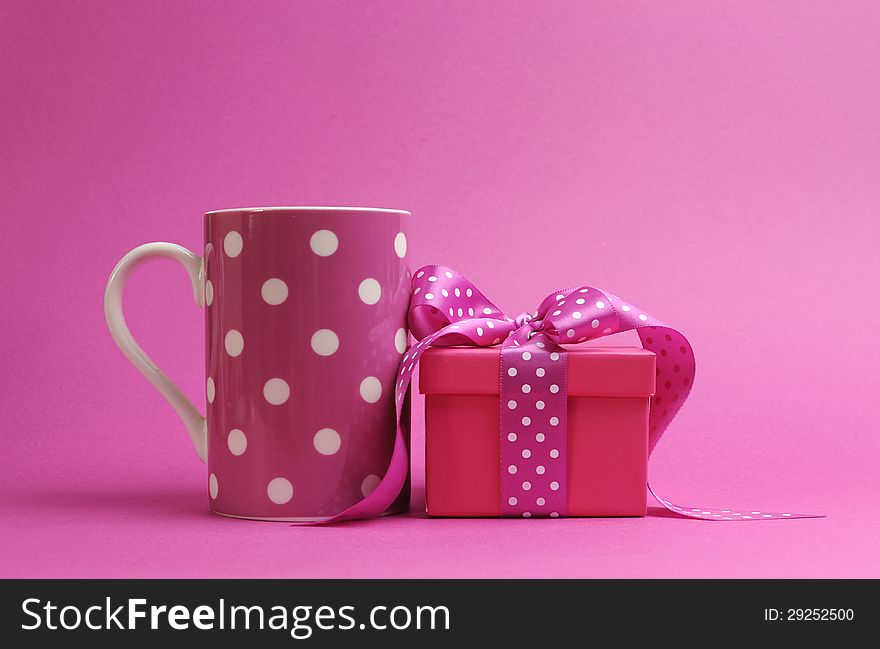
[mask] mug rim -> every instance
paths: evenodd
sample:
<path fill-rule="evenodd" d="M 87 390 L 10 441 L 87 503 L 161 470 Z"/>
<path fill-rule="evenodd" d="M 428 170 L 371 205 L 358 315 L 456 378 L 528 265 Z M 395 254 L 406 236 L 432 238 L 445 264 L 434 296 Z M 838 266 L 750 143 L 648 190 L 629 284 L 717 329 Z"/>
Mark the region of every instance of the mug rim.
<path fill-rule="evenodd" d="M 218 209 L 205 212 L 205 216 L 233 213 L 248 212 L 254 213 L 265 212 L 304 212 L 327 211 L 368 212 L 373 212 L 399 214 L 411 216 L 411 212 L 406 210 L 389 208 L 357 207 L 329 206 L 270 206 L 266 207 L 247 207 Z"/>

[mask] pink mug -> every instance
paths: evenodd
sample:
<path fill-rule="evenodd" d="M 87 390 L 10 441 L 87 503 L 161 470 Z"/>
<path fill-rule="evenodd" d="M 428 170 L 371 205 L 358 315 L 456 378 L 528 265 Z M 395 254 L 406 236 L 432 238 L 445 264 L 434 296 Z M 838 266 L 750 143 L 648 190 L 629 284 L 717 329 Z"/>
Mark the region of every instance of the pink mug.
<path fill-rule="evenodd" d="M 399 361 L 407 347 L 406 316 L 411 275 L 406 265 L 408 211 L 385 209 L 318 207 L 271 207 L 211 211 L 205 214 L 205 257 L 171 243 L 148 243 L 129 252 L 112 271 L 105 293 L 105 314 L 109 329 L 123 353 L 168 401 L 186 425 L 199 457 L 208 463 L 209 506 L 215 513 L 235 517 L 269 520 L 318 520 L 329 518 L 367 496 L 382 478 L 390 460 L 396 429 L 394 382 Z M 122 310 L 122 290 L 133 269 L 155 258 L 173 258 L 190 273 L 196 304 L 206 310 L 206 418 L 139 347 L 126 325 Z M 408 485 L 388 511 L 402 511 L 409 505 Z"/>

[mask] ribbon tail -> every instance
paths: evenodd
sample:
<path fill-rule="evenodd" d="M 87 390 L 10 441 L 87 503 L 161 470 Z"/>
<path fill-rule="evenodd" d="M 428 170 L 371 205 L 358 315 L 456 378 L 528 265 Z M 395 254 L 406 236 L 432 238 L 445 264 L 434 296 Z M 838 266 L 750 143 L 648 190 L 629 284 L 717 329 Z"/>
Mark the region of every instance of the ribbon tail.
<path fill-rule="evenodd" d="M 744 509 L 735 510 L 729 509 L 690 507 L 678 505 L 662 498 L 654 491 L 649 482 L 648 489 L 651 494 L 664 508 L 678 517 L 713 521 L 738 520 L 795 519 L 818 518 L 824 518 L 826 515 L 783 512 L 773 512 Z"/>
<path fill-rule="evenodd" d="M 586 337 L 577 339 L 576 342 L 609 334 L 632 330 L 637 334 L 644 349 L 653 352 L 656 358 L 656 388 L 651 400 L 649 416 L 649 454 L 653 451 L 690 394 L 696 370 L 693 349 L 684 334 L 658 320 L 617 296 L 592 287 L 584 287 L 556 296 L 554 307 L 559 307 L 550 317 L 562 316 L 562 322 L 553 321 L 557 331 L 568 331 L 568 336 L 577 337 L 579 323 L 590 322 L 595 335 L 584 326 L 580 333 L 586 332 Z M 819 518 L 823 515 L 760 511 L 753 509 L 727 509 L 681 506 L 661 498 L 648 483 L 647 488 L 655 499 L 666 509 L 679 517 L 706 520 L 762 520 L 796 518 Z M 584 309 L 574 319 L 564 320 L 567 309 L 560 306 L 577 297 L 575 308 Z M 549 311 L 548 301 L 541 308 Z"/>
<path fill-rule="evenodd" d="M 310 523 L 314 525 L 324 525 L 346 521 L 374 518 L 384 514 L 397 498 L 405 486 L 409 473 L 409 451 L 404 427 L 403 416 L 407 412 L 408 391 L 414 371 L 422 354 L 439 338 L 450 333 L 448 327 L 427 336 L 410 348 L 402 358 L 395 381 L 395 401 L 397 425 L 393 450 L 386 472 L 374 490 L 362 500 L 326 520 Z"/>

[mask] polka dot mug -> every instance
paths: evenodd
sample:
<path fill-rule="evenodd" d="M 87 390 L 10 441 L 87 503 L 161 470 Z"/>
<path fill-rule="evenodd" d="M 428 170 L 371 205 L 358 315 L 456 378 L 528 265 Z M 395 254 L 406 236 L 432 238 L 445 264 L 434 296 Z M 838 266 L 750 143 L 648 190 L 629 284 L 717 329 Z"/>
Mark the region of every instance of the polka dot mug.
<path fill-rule="evenodd" d="M 407 346 L 406 316 L 411 275 L 406 265 L 408 211 L 384 209 L 319 207 L 271 207 L 212 211 L 204 216 L 205 248 L 203 257 L 172 243 L 148 243 L 132 250 L 116 265 L 105 291 L 105 313 L 109 329 L 123 353 L 174 408 L 186 426 L 200 458 L 207 462 L 209 500 L 212 511 L 228 516 L 270 520 L 320 520 L 331 517 L 365 497 L 377 486 L 389 463 L 397 425 L 394 398 L 395 372 Z M 206 311 L 206 418 L 140 348 L 127 327 L 122 310 L 122 292 L 127 279 L 138 266 L 157 258 L 174 259 L 189 272 L 197 305 Z M 388 511 L 405 510 L 410 496 L 406 488 Z"/>

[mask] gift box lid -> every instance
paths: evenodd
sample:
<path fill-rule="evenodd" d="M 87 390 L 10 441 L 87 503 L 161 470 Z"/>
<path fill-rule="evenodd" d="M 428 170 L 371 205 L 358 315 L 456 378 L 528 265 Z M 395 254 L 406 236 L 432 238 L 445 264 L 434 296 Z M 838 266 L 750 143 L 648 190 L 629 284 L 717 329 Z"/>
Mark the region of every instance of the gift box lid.
<path fill-rule="evenodd" d="M 655 353 L 636 347 L 562 346 L 568 351 L 568 396 L 590 396 L 645 397 L 653 395 L 655 390 Z M 500 382 L 500 347 L 479 348 L 469 347 L 433 347 L 421 356 L 419 379 L 420 392 L 426 394 L 498 395 Z"/>

